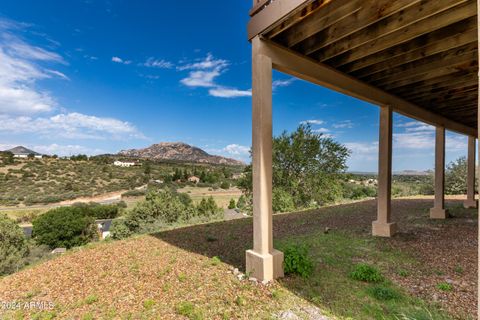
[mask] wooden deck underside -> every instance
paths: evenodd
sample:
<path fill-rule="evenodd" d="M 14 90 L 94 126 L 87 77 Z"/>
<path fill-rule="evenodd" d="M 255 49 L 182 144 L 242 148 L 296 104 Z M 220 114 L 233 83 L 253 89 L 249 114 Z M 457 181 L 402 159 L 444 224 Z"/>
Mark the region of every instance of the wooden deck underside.
<path fill-rule="evenodd" d="M 472 128 L 477 127 L 478 80 L 477 73 L 478 68 L 476 0 L 316 0 L 306 2 L 300 9 L 292 12 L 263 32 L 262 36 L 281 46 L 334 68 L 342 72 L 399 97 L 414 104 Z"/>

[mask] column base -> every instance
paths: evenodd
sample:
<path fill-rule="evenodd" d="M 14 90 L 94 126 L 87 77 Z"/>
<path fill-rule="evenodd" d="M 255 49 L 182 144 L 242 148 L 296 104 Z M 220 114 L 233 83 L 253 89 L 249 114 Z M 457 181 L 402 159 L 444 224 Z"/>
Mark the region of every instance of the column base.
<path fill-rule="evenodd" d="M 478 200 L 465 200 L 463 205 L 465 209 L 466 208 L 478 208 Z"/>
<path fill-rule="evenodd" d="M 372 234 L 373 236 L 384 237 L 392 237 L 397 231 L 397 224 L 395 223 L 386 223 L 375 221 L 372 224 Z"/>
<path fill-rule="evenodd" d="M 433 219 L 444 219 L 448 218 L 448 210 L 441 208 L 431 208 L 430 211 L 430 218 Z"/>
<path fill-rule="evenodd" d="M 274 249 L 271 253 L 262 255 L 252 250 L 246 250 L 246 272 L 249 273 L 253 277 L 260 281 L 270 281 L 274 279 L 280 278 L 284 276 L 283 264 L 284 256 L 283 252 Z"/>

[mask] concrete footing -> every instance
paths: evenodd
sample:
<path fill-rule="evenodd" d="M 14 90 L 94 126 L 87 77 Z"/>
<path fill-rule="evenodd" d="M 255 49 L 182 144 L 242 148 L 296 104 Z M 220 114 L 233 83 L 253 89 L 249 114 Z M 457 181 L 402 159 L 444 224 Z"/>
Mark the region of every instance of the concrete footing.
<path fill-rule="evenodd" d="M 255 278 L 261 281 L 270 281 L 284 276 L 283 264 L 284 256 L 283 252 L 274 249 L 271 253 L 265 254 L 260 254 L 252 250 L 246 250 L 246 272 L 250 274 L 250 276 Z"/>
<path fill-rule="evenodd" d="M 441 208 L 431 208 L 430 211 L 430 218 L 433 219 L 444 219 L 448 218 L 448 210 Z"/>
<path fill-rule="evenodd" d="M 464 208 L 478 208 L 478 200 L 465 200 L 463 204 Z"/>
<path fill-rule="evenodd" d="M 397 231 L 397 224 L 395 223 L 386 223 L 375 221 L 372 224 L 372 234 L 373 236 L 386 237 L 392 237 Z"/>

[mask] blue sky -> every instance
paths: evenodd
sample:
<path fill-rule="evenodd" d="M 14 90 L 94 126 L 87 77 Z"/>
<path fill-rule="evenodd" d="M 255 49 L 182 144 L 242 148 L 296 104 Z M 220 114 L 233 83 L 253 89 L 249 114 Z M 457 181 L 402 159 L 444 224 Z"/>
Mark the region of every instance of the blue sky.
<path fill-rule="evenodd" d="M 144 147 L 160 141 L 182 141 L 202 148 L 211 153 L 249 161 L 248 151 L 251 144 L 251 78 L 250 45 L 246 39 L 249 1 L 212 1 L 72 1 L 33 1 L 18 0 L 2 3 L 0 10 L 0 150 L 22 144 L 43 153 L 66 155 L 81 153 L 93 154 L 117 152 L 122 149 Z M 324 133 L 345 144 L 353 151 L 348 165 L 351 171 L 376 171 L 378 146 L 378 107 L 275 72 L 274 77 L 274 134 L 293 130 L 302 122 L 308 121 L 314 130 Z M 425 170 L 433 167 L 434 128 L 396 114 L 394 120 L 394 170 Z M 466 154 L 466 137 L 448 132 L 447 139 L 447 162 Z"/>

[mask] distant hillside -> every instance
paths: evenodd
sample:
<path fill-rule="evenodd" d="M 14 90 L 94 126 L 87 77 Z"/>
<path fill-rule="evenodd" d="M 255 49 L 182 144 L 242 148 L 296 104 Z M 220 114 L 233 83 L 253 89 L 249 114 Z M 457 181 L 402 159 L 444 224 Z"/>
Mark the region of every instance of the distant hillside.
<path fill-rule="evenodd" d="M 39 155 L 41 154 L 25 147 L 21 146 L 17 146 L 17 147 L 12 148 L 8 150 L 4 150 L 7 152 L 11 152 L 14 154 L 24 154 L 28 155 L 29 154 Z"/>
<path fill-rule="evenodd" d="M 424 176 L 431 175 L 433 171 L 431 170 L 422 171 L 412 170 L 404 170 L 402 171 L 393 171 L 392 173 L 393 175 L 406 176 Z M 354 171 L 349 172 L 349 173 L 357 175 L 371 175 L 375 176 L 378 174 L 375 172 L 368 172 Z"/>
<path fill-rule="evenodd" d="M 137 149 L 123 150 L 118 153 L 118 155 L 122 156 L 154 160 L 170 160 L 187 162 L 198 163 L 233 165 L 244 165 L 244 163 L 235 159 L 227 158 L 221 156 L 211 155 L 199 148 L 180 142 L 161 142 L 163 143 L 154 144 L 149 147 L 141 149 Z"/>

